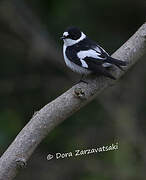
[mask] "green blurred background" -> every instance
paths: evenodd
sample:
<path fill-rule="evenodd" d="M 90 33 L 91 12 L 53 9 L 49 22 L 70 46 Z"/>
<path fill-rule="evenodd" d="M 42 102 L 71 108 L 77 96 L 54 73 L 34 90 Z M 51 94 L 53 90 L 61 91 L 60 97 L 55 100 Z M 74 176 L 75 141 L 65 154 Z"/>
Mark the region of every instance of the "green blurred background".
<path fill-rule="evenodd" d="M 66 27 L 72 25 L 77 26 L 106 49 L 111 54 L 123 44 L 146 20 L 146 0 L 88 0 L 84 1 L 50 0 L 1 0 L 0 3 L 0 153 L 2 154 L 13 140 L 18 133 L 30 119 L 32 115 L 46 104 L 64 92 L 79 80 L 80 76 L 73 73 L 65 67 L 62 55 L 62 41 L 59 39 Z M 146 75 L 146 57 L 143 57 L 120 81 L 116 86 L 108 89 L 88 105 L 75 114 L 53 130 L 38 147 L 28 162 L 27 168 L 21 171 L 15 180 L 33 179 L 54 180 L 72 180 L 76 179 L 81 180 L 126 180 L 145 180 L 146 154 L 146 146 L 145 142 L 146 136 L 146 85 L 145 81 Z M 76 149 L 89 149 L 118 142 L 119 146 L 118 150 L 83 156 L 56 160 L 47 161 L 47 155 L 50 153 L 54 154 L 57 152 L 72 152 Z"/>

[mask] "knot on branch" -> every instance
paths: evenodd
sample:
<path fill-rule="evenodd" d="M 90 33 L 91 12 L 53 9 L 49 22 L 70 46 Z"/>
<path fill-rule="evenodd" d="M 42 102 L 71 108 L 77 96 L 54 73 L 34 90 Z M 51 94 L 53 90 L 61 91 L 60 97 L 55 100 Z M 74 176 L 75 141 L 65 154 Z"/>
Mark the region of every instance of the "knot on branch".
<path fill-rule="evenodd" d="M 81 99 L 86 99 L 85 94 L 85 93 L 82 89 L 82 88 L 77 87 L 74 89 L 74 93 L 75 97 L 77 97 Z"/>
<path fill-rule="evenodd" d="M 27 164 L 25 159 L 23 158 L 18 158 L 16 161 L 17 167 L 20 168 L 25 168 Z"/>

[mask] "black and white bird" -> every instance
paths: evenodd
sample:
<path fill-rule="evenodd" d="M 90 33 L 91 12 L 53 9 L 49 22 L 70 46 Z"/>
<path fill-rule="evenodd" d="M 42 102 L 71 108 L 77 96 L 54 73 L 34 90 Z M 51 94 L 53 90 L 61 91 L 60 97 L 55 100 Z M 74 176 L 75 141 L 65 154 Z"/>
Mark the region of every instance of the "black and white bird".
<path fill-rule="evenodd" d="M 63 53 L 65 62 L 67 66 L 75 72 L 79 73 L 82 75 L 87 75 L 93 73 L 98 75 L 102 75 L 108 77 L 112 79 L 116 79 L 111 73 L 110 75 L 108 68 L 112 66 L 113 65 L 115 65 L 122 70 L 123 70 L 121 66 L 126 66 L 126 63 L 127 62 L 112 58 L 106 51 L 95 42 L 93 41 L 81 31 L 78 28 L 74 27 L 69 27 L 63 34 L 62 38 L 64 42 L 63 49 Z"/>

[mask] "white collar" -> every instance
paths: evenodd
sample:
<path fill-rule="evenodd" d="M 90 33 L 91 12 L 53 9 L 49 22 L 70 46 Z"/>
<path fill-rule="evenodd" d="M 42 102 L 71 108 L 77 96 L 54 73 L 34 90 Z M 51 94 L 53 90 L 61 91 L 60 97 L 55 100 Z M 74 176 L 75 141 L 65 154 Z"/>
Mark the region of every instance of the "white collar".
<path fill-rule="evenodd" d="M 86 38 L 86 36 L 82 31 L 81 33 L 81 37 L 80 38 L 76 40 L 68 39 L 64 39 L 64 45 L 67 46 L 71 46 L 75 44 L 80 42 L 81 41 Z"/>

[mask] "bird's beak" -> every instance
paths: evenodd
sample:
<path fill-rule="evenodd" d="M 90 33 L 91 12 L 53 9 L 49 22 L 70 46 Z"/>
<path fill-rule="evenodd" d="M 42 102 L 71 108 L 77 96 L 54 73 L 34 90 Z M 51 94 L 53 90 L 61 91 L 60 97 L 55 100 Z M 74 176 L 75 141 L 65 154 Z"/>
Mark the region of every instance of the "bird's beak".
<path fill-rule="evenodd" d="M 67 37 L 63 36 L 59 38 L 62 39 L 62 40 L 66 38 Z"/>

